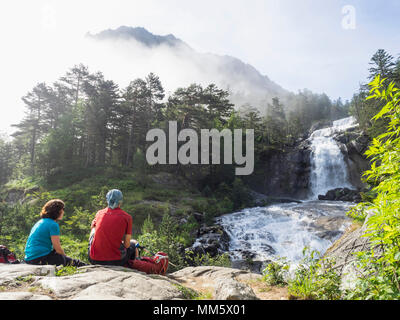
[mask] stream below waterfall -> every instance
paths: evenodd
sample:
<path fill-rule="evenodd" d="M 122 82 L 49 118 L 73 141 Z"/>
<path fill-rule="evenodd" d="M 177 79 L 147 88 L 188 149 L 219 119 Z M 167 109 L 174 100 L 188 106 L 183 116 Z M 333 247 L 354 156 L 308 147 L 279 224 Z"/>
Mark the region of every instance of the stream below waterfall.
<path fill-rule="evenodd" d="M 273 260 L 278 257 L 284 257 L 293 262 L 299 262 L 302 258 L 302 250 L 306 246 L 323 253 L 342 233 L 350 223 L 350 219 L 345 214 L 354 204 L 349 202 L 325 201 L 306 201 L 302 203 L 294 203 L 276 204 L 265 207 L 248 208 L 235 213 L 223 215 L 217 219 L 217 223 L 223 227 L 230 237 L 229 252 L 232 260 L 250 259 L 260 261 Z"/>
<path fill-rule="evenodd" d="M 301 203 L 282 203 L 270 205 L 266 207 L 249 208 L 233 213 L 224 215 L 216 219 L 216 223 L 222 226 L 230 237 L 229 252 L 232 261 L 241 260 L 265 261 L 283 257 L 294 263 L 299 262 L 303 257 L 302 253 L 305 245 L 323 254 L 344 231 L 351 222 L 346 214 L 354 204 L 350 202 L 330 201 L 318 201 L 318 194 L 323 194 L 332 189 L 343 187 L 353 188 L 348 180 L 348 169 L 342 152 L 337 142 L 333 139 L 333 135 L 342 132 L 355 125 L 354 117 L 344 119 L 335 121 L 331 127 L 314 131 L 308 139 L 312 150 L 310 158 L 311 167 L 309 193 L 309 197 Z"/>

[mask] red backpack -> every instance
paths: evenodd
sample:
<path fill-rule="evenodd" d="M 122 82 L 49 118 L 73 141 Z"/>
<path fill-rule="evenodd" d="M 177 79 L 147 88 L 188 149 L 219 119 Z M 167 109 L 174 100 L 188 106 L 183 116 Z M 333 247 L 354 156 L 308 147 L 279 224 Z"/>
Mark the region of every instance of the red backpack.
<path fill-rule="evenodd" d="M 167 254 L 163 252 L 158 252 L 151 257 L 143 257 L 137 258 L 133 260 L 128 260 L 128 266 L 133 269 L 139 270 L 148 274 L 158 274 L 165 275 L 167 271 L 168 267 L 168 262 L 169 260 Z"/>
<path fill-rule="evenodd" d="M 5 246 L 4 245 L 0 245 L 0 263 L 14 264 L 18 264 L 20 262 L 16 259 L 16 255 L 12 252 Z"/>

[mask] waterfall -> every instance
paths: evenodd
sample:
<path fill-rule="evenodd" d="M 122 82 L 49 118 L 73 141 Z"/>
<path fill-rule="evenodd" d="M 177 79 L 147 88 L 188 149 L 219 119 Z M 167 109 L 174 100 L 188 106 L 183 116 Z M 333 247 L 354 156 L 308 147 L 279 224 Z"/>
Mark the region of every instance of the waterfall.
<path fill-rule="evenodd" d="M 278 257 L 285 257 L 290 261 L 296 263 L 301 260 L 303 247 L 307 246 L 323 254 L 343 232 L 351 222 L 346 213 L 354 204 L 349 202 L 335 201 L 319 201 L 314 199 L 320 194 L 324 194 L 331 189 L 342 187 L 351 187 L 348 177 L 347 168 L 344 157 L 337 142 L 333 139 L 334 135 L 356 125 L 354 117 L 333 121 L 332 127 L 314 131 L 309 139 L 312 150 L 311 157 L 312 168 L 310 182 L 311 199 L 305 200 L 301 203 L 290 203 L 276 204 L 263 207 L 248 208 L 240 211 L 224 215 L 216 219 L 217 224 L 221 225 L 230 237 L 229 252 L 232 261 L 239 260 L 253 259 L 259 261 L 274 260 Z"/>
<path fill-rule="evenodd" d="M 344 118 L 333 122 L 333 126 L 328 128 L 317 130 L 312 133 L 310 137 L 312 151 L 311 156 L 311 165 L 312 167 L 310 179 L 310 199 L 318 199 L 318 195 L 325 194 L 330 190 L 343 187 L 352 188 L 352 186 L 348 180 L 347 166 L 345 162 L 344 157 L 337 143 L 333 138 L 334 134 L 342 132 L 355 124 L 355 117 Z"/>

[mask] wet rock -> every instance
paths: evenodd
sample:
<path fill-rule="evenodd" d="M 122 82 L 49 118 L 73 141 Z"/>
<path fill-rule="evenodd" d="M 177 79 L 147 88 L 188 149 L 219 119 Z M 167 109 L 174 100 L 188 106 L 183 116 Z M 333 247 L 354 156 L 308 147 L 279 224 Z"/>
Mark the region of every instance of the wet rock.
<path fill-rule="evenodd" d="M 265 252 L 272 255 L 276 253 L 276 252 L 273 247 L 267 244 L 262 244 L 261 247 L 263 250 Z"/>
<path fill-rule="evenodd" d="M 202 226 L 197 232 L 197 238 L 194 244 L 190 247 L 184 249 L 185 253 L 186 261 L 190 264 L 192 264 L 194 257 L 208 254 L 212 257 L 214 257 L 225 252 L 229 251 L 229 243 L 230 239 L 229 236 L 221 226 L 215 225 L 213 226 Z"/>
<path fill-rule="evenodd" d="M 317 232 L 316 235 L 321 238 L 324 239 L 331 241 L 333 241 L 338 238 L 338 237 L 342 235 L 342 232 L 338 231 L 332 231 L 329 230 L 325 231 Z"/>
<path fill-rule="evenodd" d="M 270 260 L 265 261 L 253 260 L 248 260 L 241 259 L 237 260 L 233 260 L 232 263 L 232 268 L 243 270 L 245 270 L 253 273 L 262 274 L 262 272 L 265 268 L 267 264 L 271 262 Z"/>
<path fill-rule="evenodd" d="M 353 190 L 346 188 L 335 188 L 337 189 L 330 190 L 324 195 L 319 195 L 318 198 L 319 200 L 340 201 L 345 201 L 358 203 L 362 201 L 362 198 L 359 190 Z"/>
<path fill-rule="evenodd" d="M 316 219 L 310 226 L 312 230 L 317 231 L 316 234 L 319 237 L 330 241 L 334 241 L 338 238 L 343 234 L 343 230 L 351 223 L 351 219 L 346 216 L 323 216 Z"/>
<path fill-rule="evenodd" d="M 236 250 L 241 254 L 242 258 L 242 259 L 249 260 L 251 260 L 257 256 L 257 253 L 247 250 L 238 249 L 240 250 Z"/>
<path fill-rule="evenodd" d="M 365 184 L 361 180 L 361 174 L 370 168 L 370 163 L 364 154 L 368 147 L 370 143 L 370 139 L 367 134 L 362 131 L 358 129 L 354 132 L 347 131 L 341 135 L 333 138 L 341 140 L 346 146 L 346 151 L 345 155 L 349 170 L 349 177 L 350 181 L 355 187 L 360 188 L 364 188 Z"/>

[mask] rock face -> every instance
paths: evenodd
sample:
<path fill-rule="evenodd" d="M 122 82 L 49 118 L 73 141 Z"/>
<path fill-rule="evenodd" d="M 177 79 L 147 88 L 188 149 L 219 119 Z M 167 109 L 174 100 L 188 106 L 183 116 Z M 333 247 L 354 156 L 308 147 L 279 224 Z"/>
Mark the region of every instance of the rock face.
<path fill-rule="evenodd" d="M 345 216 L 323 216 L 317 218 L 315 222 L 312 223 L 312 227 L 317 230 L 316 235 L 323 239 L 329 240 L 330 241 L 334 241 L 343 234 L 343 229 L 347 226 L 351 224 L 349 217 Z"/>
<path fill-rule="evenodd" d="M 319 195 L 318 198 L 319 200 L 340 201 L 346 201 L 358 203 L 362 201 L 362 198 L 359 191 L 357 190 L 351 190 L 347 188 L 338 188 L 336 189 L 330 190 L 324 195 Z"/>
<path fill-rule="evenodd" d="M 357 188 L 361 189 L 365 187 L 361 180 L 361 176 L 363 172 L 369 169 L 370 165 L 364 154 L 368 148 L 370 141 L 368 136 L 362 131 L 357 128 L 359 127 L 355 127 L 333 137 L 337 141 L 342 145 L 342 151 L 345 156 L 345 159 L 348 165 L 349 179 L 352 185 Z"/>
<path fill-rule="evenodd" d="M 289 148 L 285 151 L 279 150 L 270 150 L 263 161 L 265 165 L 260 170 L 252 182 L 252 186 L 255 191 L 265 194 L 271 197 L 281 197 L 283 196 L 298 199 L 303 199 L 307 197 L 308 193 L 310 174 L 311 169 L 310 160 L 311 149 L 309 141 L 305 140 L 294 147 Z"/>
<path fill-rule="evenodd" d="M 174 273 L 165 276 L 155 275 L 150 275 L 134 270 L 122 267 L 110 266 L 87 266 L 79 268 L 74 274 L 63 276 L 56 276 L 56 266 L 36 266 L 25 264 L 12 265 L 8 264 L 0 264 L 0 300 L 111 300 L 183 300 L 188 298 L 184 284 L 189 281 L 201 281 L 209 286 L 214 299 L 258 299 L 252 289 L 245 284 L 237 282 L 237 278 L 244 279 L 254 279 L 259 276 L 247 272 L 228 268 L 216 267 L 206 267 L 186 268 Z M 196 286 L 193 292 L 197 293 Z"/>

